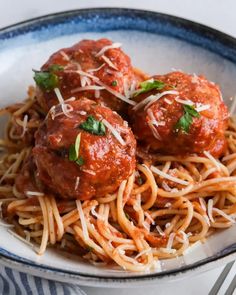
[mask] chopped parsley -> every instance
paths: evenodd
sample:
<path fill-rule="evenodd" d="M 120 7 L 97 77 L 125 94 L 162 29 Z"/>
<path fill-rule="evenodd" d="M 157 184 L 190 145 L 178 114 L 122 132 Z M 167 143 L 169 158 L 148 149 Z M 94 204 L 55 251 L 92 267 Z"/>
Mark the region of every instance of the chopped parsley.
<path fill-rule="evenodd" d="M 95 135 L 99 135 L 101 136 L 106 134 L 106 130 L 105 126 L 102 122 L 97 120 L 91 115 L 89 115 L 86 120 L 86 121 L 80 124 L 79 127 L 80 128 L 90 133 Z"/>
<path fill-rule="evenodd" d="M 79 133 L 76 138 L 75 143 L 76 144 L 72 144 L 69 149 L 69 160 L 74 162 L 80 166 L 84 164 L 84 161 L 82 157 L 80 156 L 79 155 L 80 144 L 81 138 L 81 133 Z"/>
<path fill-rule="evenodd" d="M 48 70 L 49 72 L 62 71 L 64 70 L 64 67 L 60 65 L 56 64 L 53 64 L 49 66 Z"/>
<path fill-rule="evenodd" d="M 145 93 L 149 91 L 154 89 L 159 90 L 161 90 L 166 86 L 164 82 L 157 80 L 148 80 L 140 83 L 140 88 L 142 89 L 139 89 L 135 92 L 134 97 L 142 93 Z"/>
<path fill-rule="evenodd" d="M 117 84 L 118 84 L 116 80 L 112 81 L 111 85 L 113 86 L 117 86 Z"/>
<path fill-rule="evenodd" d="M 47 70 L 39 71 L 33 70 L 35 74 L 34 73 L 34 77 L 33 77 L 37 85 L 42 89 L 48 91 L 50 91 L 57 87 L 58 87 L 59 81 L 58 77 L 54 72 L 58 71 L 62 71 L 64 68 L 60 65 L 54 64 L 50 66 L 49 67 Z"/>
<path fill-rule="evenodd" d="M 176 124 L 175 127 L 174 126 L 176 132 L 181 131 L 185 133 L 188 133 L 191 125 L 193 121 L 193 117 L 199 118 L 200 116 L 199 112 L 197 112 L 195 108 L 193 106 L 185 105 L 183 106 L 184 110 L 184 114 L 183 115 Z"/>
<path fill-rule="evenodd" d="M 82 166 L 84 164 L 84 160 L 80 155 L 79 158 L 75 161 L 77 165 L 78 164 L 80 166 Z"/>

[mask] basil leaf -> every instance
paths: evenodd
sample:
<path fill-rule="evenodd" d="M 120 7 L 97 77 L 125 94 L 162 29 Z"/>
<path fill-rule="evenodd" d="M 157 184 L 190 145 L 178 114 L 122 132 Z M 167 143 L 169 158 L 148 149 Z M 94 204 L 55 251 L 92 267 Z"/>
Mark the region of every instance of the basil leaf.
<path fill-rule="evenodd" d="M 175 126 L 175 130 L 176 132 L 181 131 L 185 133 L 188 133 L 191 125 L 193 122 L 193 117 L 195 117 L 199 118 L 200 116 L 200 115 L 193 106 L 185 105 L 183 106 L 184 110 L 184 114 L 179 120 L 176 124 Z"/>
<path fill-rule="evenodd" d="M 86 121 L 80 124 L 79 127 L 80 128 L 90 133 L 95 135 L 99 135 L 101 136 L 106 134 L 106 130 L 105 125 L 101 122 L 97 120 L 91 115 L 86 119 Z"/>
<path fill-rule="evenodd" d="M 48 91 L 50 91 L 59 86 L 59 81 L 58 76 L 53 72 L 57 71 L 61 71 L 65 68 L 63 66 L 56 64 L 54 64 L 50 66 L 49 67 L 47 70 L 37 71 L 33 70 L 35 74 L 34 73 L 34 77 L 33 77 L 37 85 L 42 89 Z"/>
<path fill-rule="evenodd" d="M 76 161 L 77 160 L 76 149 L 75 151 L 75 146 L 76 145 L 72 144 L 69 149 L 69 160 L 72 161 Z"/>
<path fill-rule="evenodd" d="M 80 144 L 81 138 L 81 133 L 79 133 L 76 138 L 75 143 L 76 144 L 72 144 L 69 148 L 69 160 L 72 161 L 81 166 L 82 165 L 84 164 L 84 161 L 82 157 L 80 156 L 79 155 Z"/>
<path fill-rule="evenodd" d="M 198 117 L 199 119 L 200 115 L 193 106 L 188 105 L 184 105 L 184 111 L 194 117 Z"/>
<path fill-rule="evenodd" d="M 37 85 L 41 88 L 47 91 L 50 91 L 57 87 L 59 83 L 59 79 L 58 79 L 57 75 L 54 74 L 50 72 L 40 72 L 35 71 L 34 79 Z"/>
<path fill-rule="evenodd" d="M 153 80 L 153 81 L 150 80 L 148 81 L 148 80 L 140 83 L 140 85 L 141 89 L 139 89 L 135 92 L 134 97 L 142 93 L 145 93 L 154 89 L 159 90 L 163 89 L 165 87 L 165 83 L 161 81 L 157 80 Z"/>

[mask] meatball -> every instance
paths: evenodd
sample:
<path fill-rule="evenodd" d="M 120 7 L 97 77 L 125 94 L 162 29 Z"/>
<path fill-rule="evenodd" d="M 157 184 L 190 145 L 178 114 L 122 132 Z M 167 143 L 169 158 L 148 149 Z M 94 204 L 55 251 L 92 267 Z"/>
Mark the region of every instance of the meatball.
<path fill-rule="evenodd" d="M 136 100 L 139 104 L 130 110 L 130 118 L 133 130 L 136 137 L 145 148 L 151 151 L 156 152 L 182 155 L 195 153 L 200 154 L 204 151 L 208 151 L 217 158 L 225 151 L 226 145 L 226 140 L 224 134 L 228 124 L 228 110 L 222 99 L 221 93 L 219 87 L 202 76 L 191 75 L 180 72 L 172 72 L 165 75 L 158 75 L 153 77 L 149 82 L 159 81 L 159 90 L 155 89 L 137 95 Z"/>
<path fill-rule="evenodd" d="M 36 96 L 43 109 L 47 112 L 52 106 L 57 104 L 58 101 L 53 88 L 58 87 L 65 99 L 72 97 L 80 98 L 84 96 L 97 102 L 100 102 L 116 111 L 120 111 L 125 107 L 126 103 L 122 101 L 122 97 L 128 97 L 129 90 L 135 89 L 136 83 L 141 78 L 139 74 L 135 75 L 135 71 L 131 64 L 130 58 L 119 48 L 120 44 L 114 43 L 107 39 L 101 39 L 96 41 L 92 40 L 83 40 L 71 47 L 62 49 L 53 54 L 49 59 L 42 67 L 40 72 L 36 72 L 35 80 L 37 85 Z M 50 74 L 49 82 L 44 83 L 42 75 L 46 75 Z M 112 44 L 115 48 L 109 48 Z M 121 98 L 116 97 L 121 95 Z"/>
<path fill-rule="evenodd" d="M 66 116 L 60 112 L 61 105 L 56 106 L 58 112 L 55 118 L 51 117 L 50 112 L 36 134 L 36 144 L 33 149 L 33 153 L 38 172 L 38 176 L 42 183 L 53 192 L 57 193 L 62 198 L 75 198 L 83 200 L 95 197 L 100 197 L 117 190 L 122 181 L 128 178 L 132 173 L 135 168 L 135 160 L 136 142 L 133 134 L 127 123 L 115 112 L 93 101 L 85 98 L 68 103 L 73 110 Z M 121 138 L 114 133 L 113 127 Z"/>

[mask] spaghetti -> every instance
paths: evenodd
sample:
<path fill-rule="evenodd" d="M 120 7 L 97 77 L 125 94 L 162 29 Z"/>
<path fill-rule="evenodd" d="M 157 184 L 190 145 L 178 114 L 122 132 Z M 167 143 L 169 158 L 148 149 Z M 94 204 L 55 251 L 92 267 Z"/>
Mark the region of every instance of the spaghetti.
<path fill-rule="evenodd" d="M 181 254 L 192 244 L 198 241 L 203 241 L 216 230 L 230 227 L 236 221 L 236 123 L 232 117 L 225 133 L 228 145 L 225 156 L 218 161 L 207 152 L 203 156 L 195 155 L 183 157 L 157 154 L 147 157 L 141 152 L 137 152 L 137 167 L 130 177 L 122 182 L 119 188 L 115 193 L 84 201 L 58 199 L 52 194 L 47 194 L 33 190 L 23 194 L 16 189 L 15 180 L 25 162 L 30 156 L 34 141 L 34 134 L 45 116 L 34 96 L 34 88 L 29 88 L 29 96 L 23 103 L 15 104 L 1 111 L 2 115 L 9 112 L 10 118 L 7 124 L 5 139 L 0 139 L 0 145 L 6 152 L 2 154 L 0 165 L 0 185 L 1 209 L 5 221 L 14 226 L 14 231 L 29 244 L 35 242 L 40 246 L 36 250 L 39 255 L 43 254 L 49 245 L 78 254 L 93 263 L 109 264 L 114 262 L 124 269 L 131 271 L 145 271 L 155 268 L 157 259 L 176 257 Z M 79 177 L 76 182 L 77 187 L 79 183 Z M 37 180 L 36 173 L 33 177 Z"/>

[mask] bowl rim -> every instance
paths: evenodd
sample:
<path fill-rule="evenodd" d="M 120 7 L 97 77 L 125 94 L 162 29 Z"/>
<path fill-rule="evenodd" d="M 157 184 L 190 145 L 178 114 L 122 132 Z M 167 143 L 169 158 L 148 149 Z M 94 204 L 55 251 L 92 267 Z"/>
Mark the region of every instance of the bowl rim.
<path fill-rule="evenodd" d="M 36 31 L 49 26 L 55 26 L 59 24 L 66 23 L 74 18 L 99 15 L 104 17 L 108 17 L 112 15 L 117 17 L 122 16 L 127 17 L 132 17 L 136 19 L 149 19 L 153 21 L 158 21 L 161 23 L 166 23 L 174 28 L 178 28 L 179 30 L 183 30 L 186 35 L 182 35 L 179 31 L 175 32 L 168 31 L 160 34 L 181 39 L 209 50 L 235 63 L 236 63 L 236 38 L 219 30 L 213 28 L 191 20 L 172 15 L 149 10 L 117 7 L 94 7 L 92 8 L 88 8 L 69 10 L 48 14 L 18 22 L 14 24 L 0 28 L 0 40 L 10 39 L 23 34 Z M 146 27 L 141 31 L 149 32 L 153 32 L 153 30 Z M 122 24 L 118 27 L 122 30 Z M 109 30 L 114 30 L 114 28 L 109 28 Z M 131 28 L 131 30 L 135 30 L 135 28 Z M 208 42 L 205 44 L 201 43 L 203 42 Z M 220 48 L 217 46 L 224 46 Z M 226 53 L 225 51 L 221 49 L 226 49 Z M 140 31 L 142 29 L 136 29 Z M 190 36 L 192 34 L 194 38 Z"/>
<path fill-rule="evenodd" d="M 196 22 L 171 15 L 147 10 L 115 7 L 104 7 L 102 8 L 88 8 L 71 10 L 48 14 L 16 23 L 0 29 L 0 40 L 8 40 L 26 33 L 37 31 L 45 28 L 49 26 L 57 26 L 58 24 L 67 23 L 74 18 L 98 15 L 108 17 L 117 17 L 121 16 L 129 18 L 135 18 L 147 20 L 158 21 L 163 25 L 167 24 L 184 32 L 190 33 L 186 35 L 181 35 L 178 30 L 172 33 L 164 31 L 163 35 L 174 37 L 207 49 L 231 61 L 236 64 L 236 38 L 235 38 L 220 31 Z M 233 260 L 236 256 L 236 244 L 233 244 L 215 255 L 186 266 L 180 268 L 162 272 L 141 274 L 137 275 L 135 273 L 127 277 L 120 276 L 116 273 L 116 277 L 104 275 L 96 275 L 60 269 L 56 267 L 39 264 L 35 262 L 16 255 L 0 247 L 0 260 L 6 264 L 17 267 L 23 266 L 43 272 L 56 274 L 59 276 L 66 276 L 76 278 L 81 281 L 95 281 L 112 282 L 118 284 L 136 281 L 148 281 L 156 279 L 163 279 L 167 277 L 176 277 L 191 270 L 196 270 L 207 265 L 211 265 L 220 261 L 229 260 Z M 150 32 L 146 27 L 143 31 Z M 206 43 L 202 44 L 203 40 Z"/>

